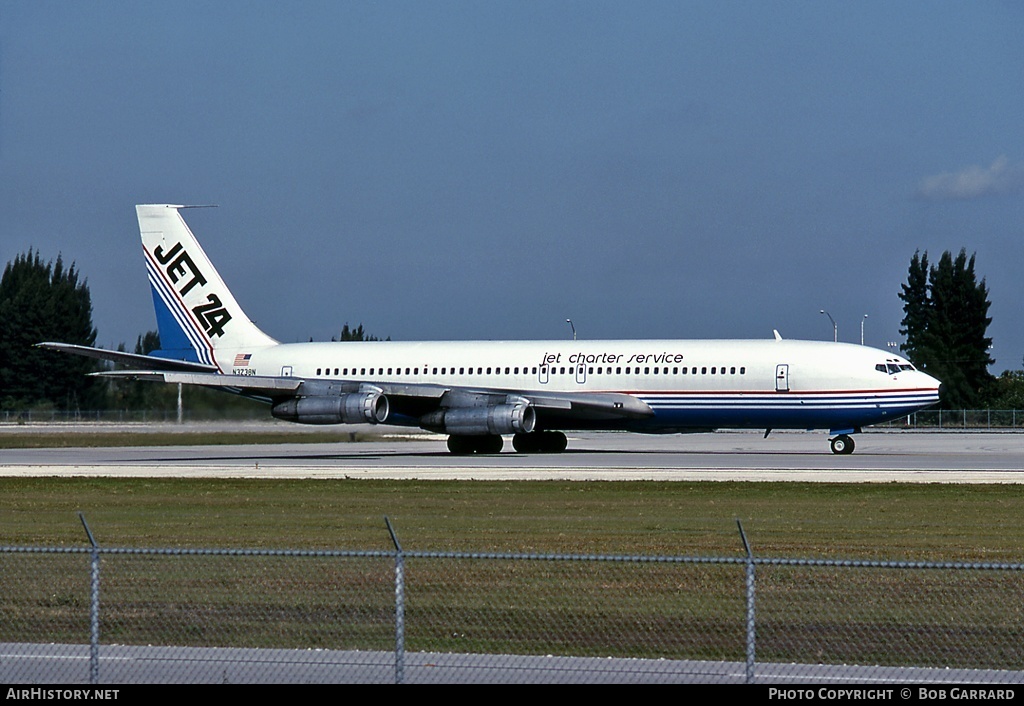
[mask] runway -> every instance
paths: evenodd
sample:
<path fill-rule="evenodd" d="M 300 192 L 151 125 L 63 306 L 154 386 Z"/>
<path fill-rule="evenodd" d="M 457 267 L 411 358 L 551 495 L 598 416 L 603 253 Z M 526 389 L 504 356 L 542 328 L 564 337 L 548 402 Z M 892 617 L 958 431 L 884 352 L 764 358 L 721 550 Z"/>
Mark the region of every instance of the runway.
<path fill-rule="evenodd" d="M 777 432 L 766 438 L 756 432 L 724 432 L 690 435 L 653 436 L 619 433 L 570 433 L 569 450 L 561 454 L 516 454 L 506 438 L 504 453 L 491 455 L 452 456 L 445 450 L 444 437 L 384 430 L 380 440 L 348 443 L 297 443 L 218 446 L 157 446 L 103 448 L 6 449 L 0 452 L 0 477 L 72 477 L 347 478 L 443 480 L 700 481 L 793 482 L 1024 483 L 1024 434 L 1011 432 L 921 431 L 869 431 L 857 436 L 857 451 L 851 456 L 837 456 L 830 453 L 824 432 Z"/>

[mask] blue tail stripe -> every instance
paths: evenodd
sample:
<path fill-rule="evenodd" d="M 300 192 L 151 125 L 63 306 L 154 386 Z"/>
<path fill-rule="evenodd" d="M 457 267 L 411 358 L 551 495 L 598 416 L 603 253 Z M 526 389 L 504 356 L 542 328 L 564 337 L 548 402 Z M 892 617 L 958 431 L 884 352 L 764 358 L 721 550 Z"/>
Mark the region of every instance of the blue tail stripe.
<path fill-rule="evenodd" d="M 162 349 L 177 358 L 177 351 L 192 350 L 191 356 L 183 359 L 192 359 L 208 364 L 214 364 L 205 340 L 196 330 L 174 293 L 160 276 L 147 257 L 147 267 L 152 290 Z"/>
<path fill-rule="evenodd" d="M 173 316 L 158 294 L 155 287 L 151 287 L 161 346 L 161 350 L 152 352 L 161 357 L 201 362 L 195 348 L 189 341 Z"/>

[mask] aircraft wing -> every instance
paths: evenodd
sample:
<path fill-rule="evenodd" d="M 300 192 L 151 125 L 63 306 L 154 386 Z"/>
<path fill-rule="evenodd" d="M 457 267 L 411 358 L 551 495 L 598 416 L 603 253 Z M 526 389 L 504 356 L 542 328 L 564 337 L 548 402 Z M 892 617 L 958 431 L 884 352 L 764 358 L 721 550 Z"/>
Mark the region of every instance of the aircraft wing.
<path fill-rule="evenodd" d="M 303 384 L 302 378 L 258 376 L 239 376 L 202 372 L 182 372 L 159 370 L 119 370 L 93 373 L 91 375 L 97 377 L 152 381 L 176 384 L 194 385 L 237 390 L 244 390 L 255 393 L 264 393 L 269 396 L 279 396 L 289 393 L 295 393 Z"/>
<path fill-rule="evenodd" d="M 288 377 L 227 375 L 212 373 L 153 370 L 93 372 L 94 376 L 203 386 L 243 391 L 247 394 L 279 399 L 296 397 L 324 399 L 373 390 L 387 397 L 392 412 L 408 417 L 418 417 L 438 409 L 478 408 L 504 404 L 511 400 L 529 403 L 541 416 L 586 420 L 643 419 L 654 415 L 653 410 L 644 402 L 630 395 L 619 393 L 570 393 L 459 387 L 435 384 L 393 383 L 350 380 L 327 381 Z"/>
<path fill-rule="evenodd" d="M 142 367 L 149 370 L 185 371 L 209 373 L 218 371 L 216 366 L 194 362 L 162 358 L 148 355 L 143 355 L 65 343 L 49 342 L 36 343 L 36 347 L 66 353 L 127 365 Z"/>

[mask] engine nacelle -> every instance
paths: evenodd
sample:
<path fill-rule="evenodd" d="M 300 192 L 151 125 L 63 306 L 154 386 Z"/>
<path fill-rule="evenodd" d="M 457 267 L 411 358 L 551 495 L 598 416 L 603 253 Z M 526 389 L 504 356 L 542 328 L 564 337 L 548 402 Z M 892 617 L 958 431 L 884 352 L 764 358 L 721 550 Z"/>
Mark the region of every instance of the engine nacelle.
<path fill-rule="evenodd" d="M 383 423 L 389 415 L 389 401 L 380 391 L 348 393 L 335 396 L 315 396 L 291 399 L 275 404 L 272 408 L 272 414 L 275 418 L 303 424 L 375 423 Z"/>
<path fill-rule="evenodd" d="M 536 413 L 532 406 L 525 402 L 484 407 L 460 408 L 448 408 L 429 413 L 420 418 L 420 426 L 427 430 L 455 435 L 486 435 L 524 433 L 532 432 L 536 422 Z"/>

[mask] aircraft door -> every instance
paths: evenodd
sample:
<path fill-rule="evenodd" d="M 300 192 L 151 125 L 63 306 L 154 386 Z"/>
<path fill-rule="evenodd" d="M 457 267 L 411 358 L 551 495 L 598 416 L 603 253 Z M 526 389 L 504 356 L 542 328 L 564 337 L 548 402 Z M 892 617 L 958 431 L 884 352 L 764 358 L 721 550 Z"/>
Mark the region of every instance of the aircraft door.
<path fill-rule="evenodd" d="M 576 382 L 579 384 L 584 384 L 586 381 L 587 369 L 584 364 L 581 363 L 576 366 L 575 373 Z"/>
<path fill-rule="evenodd" d="M 787 392 L 790 390 L 789 383 L 789 368 L 788 364 L 778 364 L 776 370 L 776 391 L 783 392 Z"/>
<path fill-rule="evenodd" d="M 281 377 L 292 377 L 293 373 L 293 366 L 282 366 Z"/>
<path fill-rule="evenodd" d="M 542 384 L 547 384 L 549 381 L 549 365 L 541 365 L 539 369 L 539 382 Z"/>

